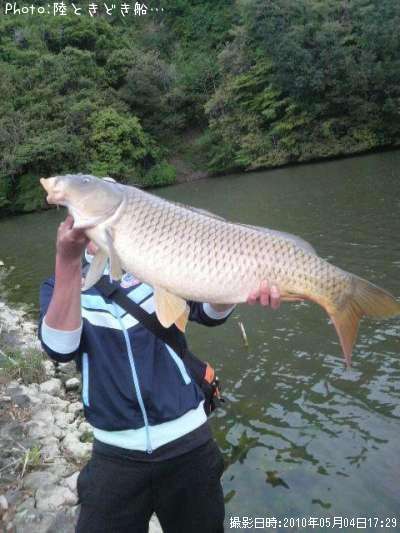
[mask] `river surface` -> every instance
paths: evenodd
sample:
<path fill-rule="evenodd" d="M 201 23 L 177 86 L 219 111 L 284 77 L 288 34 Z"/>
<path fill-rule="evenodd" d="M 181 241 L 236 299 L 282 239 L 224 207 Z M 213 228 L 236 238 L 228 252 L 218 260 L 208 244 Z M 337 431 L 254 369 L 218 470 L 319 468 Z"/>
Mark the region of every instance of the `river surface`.
<path fill-rule="evenodd" d="M 265 530 L 265 517 L 277 517 L 283 521 L 273 531 L 323 531 L 322 525 L 302 527 L 295 520 L 310 517 L 330 517 L 332 526 L 335 517 L 378 517 L 379 521 L 367 522 L 367 531 L 400 531 L 400 318 L 382 321 L 363 320 L 354 352 L 352 369 L 345 370 L 337 337 L 322 308 L 308 303 L 285 304 L 277 311 L 244 305 L 238 306 L 225 326 L 210 329 L 190 324 L 188 335 L 193 351 L 214 364 L 223 383 L 226 402 L 212 418 L 213 431 L 226 459 L 223 483 L 226 502 L 226 526 L 234 519 L 239 530 L 254 520 L 250 530 Z M 387 152 L 343 160 L 286 168 L 272 171 L 210 179 L 156 190 L 160 196 L 207 209 L 236 221 L 270 227 L 298 234 L 312 243 L 322 257 L 383 287 L 400 297 L 400 152 Z M 52 210 L 0 221 L 0 260 L 13 269 L 3 282 L 8 302 L 29 305 L 33 316 L 37 313 L 38 288 L 41 280 L 53 272 L 55 230 L 65 211 Z M 238 325 L 239 321 L 244 323 L 250 346 L 244 347 Z M 350 524 L 341 530 L 354 531 L 364 522 Z"/>

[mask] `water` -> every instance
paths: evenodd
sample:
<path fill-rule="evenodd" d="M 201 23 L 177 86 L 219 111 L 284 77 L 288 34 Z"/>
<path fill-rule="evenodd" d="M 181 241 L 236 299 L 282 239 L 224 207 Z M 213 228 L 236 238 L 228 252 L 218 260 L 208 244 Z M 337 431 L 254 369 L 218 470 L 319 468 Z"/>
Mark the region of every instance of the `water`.
<path fill-rule="evenodd" d="M 345 517 L 397 517 L 397 527 L 391 521 L 389 531 L 400 531 L 399 499 L 400 449 L 399 439 L 400 421 L 400 319 L 377 322 L 364 320 L 361 325 L 351 371 L 345 370 L 337 338 L 322 309 L 313 304 L 286 304 L 276 312 L 258 307 L 239 306 L 225 326 L 207 329 L 194 324 L 189 327 L 188 337 L 194 351 L 215 365 L 224 385 L 225 404 L 212 419 L 213 430 L 225 457 L 226 467 L 223 479 L 228 531 L 231 517 L 237 516 L 243 526 L 243 517 L 258 518 L 257 529 L 265 517 Z M 400 221 L 400 152 L 388 152 L 339 161 L 295 167 L 246 175 L 229 176 L 170 187 L 156 192 L 164 197 L 207 209 L 233 220 L 270 227 L 298 234 L 313 244 L 320 255 L 337 265 L 360 275 L 400 296 Z M 0 260 L 16 267 L 6 279 L 4 288 L 9 302 L 30 305 L 32 314 L 37 313 L 37 294 L 40 281 L 53 271 L 55 231 L 65 212 L 52 211 L 0 221 Z M 244 323 L 249 339 L 249 348 L 243 346 L 237 321 Z M 273 531 L 308 531 L 312 528 L 282 527 Z M 356 527 L 345 527 L 346 531 L 357 531 Z"/>

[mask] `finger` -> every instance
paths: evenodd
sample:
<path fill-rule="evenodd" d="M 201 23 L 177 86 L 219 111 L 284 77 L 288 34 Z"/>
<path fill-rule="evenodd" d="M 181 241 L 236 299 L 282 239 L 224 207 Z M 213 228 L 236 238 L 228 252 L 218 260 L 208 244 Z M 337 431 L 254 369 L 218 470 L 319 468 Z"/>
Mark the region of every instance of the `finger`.
<path fill-rule="evenodd" d="M 69 232 L 69 238 L 73 241 L 79 243 L 79 244 L 88 243 L 90 239 L 85 234 L 84 230 L 79 229 L 73 230 L 75 229 L 71 229 Z"/>
<path fill-rule="evenodd" d="M 65 231 L 71 228 L 71 227 L 73 223 L 73 217 L 70 215 L 68 215 L 65 220 L 60 223 L 58 227 L 58 231 Z"/>
<path fill-rule="evenodd" d="M 279 290 L 276 285 L 272 285 L 271 287 L 270 294 L 270 300 L 271 308 L 275 310 L 279 308 L 280 304 L 280 294 Z"/>
<path fill-rule="evenodd" d="M 256 302 L 259 294 L 258 291 L 253 291 L 249 296 L 247 300 L 247 303 L 251 305 L 254 305 Z"/>
<path fill-rule="evenodd" d="M 260 298 L 260 304 L 264 306 L 268 306 L 270 303 L 270 294 L 268 282 L 265 280 L 263 280 L 260 285 L 260 295 L 259 300 Z"/>
<path fill-rule="evenodd" d="M 74 219 L 72 215 L 68 214 L 64 222 L 70 227 L 72 227 L 74 222 Z"/>
<path fill-rule="evenodd" d="M 72 216 L 70 215 L 68 215 L 64 222 L 66 230 L 73 230 L 74 220 Z"/>

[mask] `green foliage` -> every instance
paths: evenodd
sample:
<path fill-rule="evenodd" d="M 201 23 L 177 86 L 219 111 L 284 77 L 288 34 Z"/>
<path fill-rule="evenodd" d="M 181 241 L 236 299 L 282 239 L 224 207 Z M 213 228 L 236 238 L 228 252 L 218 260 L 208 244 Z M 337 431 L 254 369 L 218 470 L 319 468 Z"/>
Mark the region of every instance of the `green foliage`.
<path fill-rule="evenodd" d="M 127 117 L 110 108 L 95 112 L 90 118 L 91 132 L 89 139 L 90 145 L 90 156 L 91 162 L 89 166 L 90 171 L 98 175 L 106 175 L 118 178 L 128 178 L 135 169 L 139 169 L 144 166 L 145 162 L 152 159 L 153 152 L 151 139 L 144 132 L 137 117 L 133 116 Z"/>
<path fill-rule="evenodd" d="M 166 162 L 167 161 L 163 161 L 155 165 L 145 174 L 141 181 L 141 185 L 146 186 L 152 187 L 170 185 L 176 182 L 176 168 L 172 165 Z"/>
<path fill-rule="evenodd" d="M 206 105 L 210 129 L 208 135 L 211 157 L 209 166 L 212 171 L 222 172 L 229 168 L 251 169 L 367 150 L 386 144 L 395 144 L 400 134 L 400 64 L 395 58 L 400 50 L 400 41 L 396 28 L 400 21 L 400 6 L 391 1 L 373 2 L 373 8 L 362 0 L 354 0 L 341 4 L 333 0 L 322 2 L 315 0 L 247 0 L 241 2 L 242 27 L 236 31 L 234 40 L 220 53 L 219 62 L 223 77 L 219 86 Z"/>
<path fill-rule="evenodd" d="M 129 65 L 124 65 L 127 70 L 126 74 L 125 83 L 121 93 L 125 101 L 129 103 L 131 111 L 138 116 L 148 128 L 156 128 L 160 121 L 159 117 L 167 114 L 168 110 L 167 99 L 167 95 L 172 83 L 173 74 L 171 66 L 162 60 L 158 52 L 151 51 L 145 52 L 141 50 L 136 50 L 132 52 Z"/>
<path fill-rule="evenodd" d="M 68 16 L 0 16 L 0 130 L 0 209 L 2 214 L 39 208 L 42 204 L 43 193 L 30 185 L 37 177 L 67 172 L 87 171 L 138 182 L 145 186 L 171 183 L 176 179 L 174 167 L 168 165 L 165 159 L 184 153 L 190 131 L 202 132 L 196 159 L 207 162 L 210 172 L 226 172 L 231 169 L 247 170 L 356 152 L 400 143 L 400 4 L 391 0 L 295 0 L 188 0 L 158 1 L 165 11 L 140 17 L 104 16 L 88 17 L 87 3 L 76 0 L 87 14 L 78 17 L 70 8 Z"/>
<path fill-rule="evenodd" d="M 27 350 L 12 350 L 8 348 L 5 349 L 0 361 L 0 375 L 2 375 L 8 380 L 12 380 L 21 379 L 24 384 L 39 383 L 45 381 L 46 377 L 45 369 L 43 364 L 44 358 L 43 353 L 38 350 L 31 349 Z"/>
<path fill-rule="evenodd" d="M 79 438 L 80 442 L 87 443 L 93 443 L 94 439 L 93 432 L 88 430 L 86 430 L 81 434 Z"/>
<path fill-rule="evenodd" d="M 41 467 L 42 463 L 41 451 L 41 447 L 40 443 L 32 446 L 27 452 L 24 461 L 25 471 L 22 472 L 28 472 L 33 470 L 36 468 Z"/>
<path fill-rule="evenodd" d="M 11 178 L 3 176 L 2 178 L 0 175 L 0 212 L 5 209 L 9 207 L 11 204 L 11 200 L 12 182 Z"/>
<path fill-rule="evenodd" d="M 37 176 L 30 174 L 26 174 L 18 178 L 16 193 L 17 200 L 13 208 L 14 210 L 24 212 L 29 212 L 37 210 L 45 206 L 45 195 L 43 190 L 37 186 Z"/>

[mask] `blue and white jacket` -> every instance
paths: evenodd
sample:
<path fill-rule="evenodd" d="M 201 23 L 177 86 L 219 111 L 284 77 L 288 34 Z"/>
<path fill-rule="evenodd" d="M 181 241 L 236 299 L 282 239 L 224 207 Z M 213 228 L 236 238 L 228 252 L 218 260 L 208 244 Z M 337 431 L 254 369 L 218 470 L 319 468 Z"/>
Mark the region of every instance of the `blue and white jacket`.
<path fill-rule="evenodd" d="M 94 436 L 97 441 L 121 448 L 150 453 L 160 447 L 194 431 L 207 422 L 203 406 L 204 397 L 201 390 L 192 378 L 183 361 L 169 346 L 156 337 L 132 316 L 110 299 L 106 298 L 95 288 L 82 292 L 82 325 L 77 331 L 67 332 L 53 329 L 46 324 L 45 317 L 54 289 L 54 278 L 50 278 L 42 284 L 40 292 L 40 316 L 39 335 L 44 349 L 53 360 L 60 362 L 75 360 L 82 375 L 82 398 L 85 416 L 94 429 Z M 207 303 L 188 302 L 190 309 L 189 319 L 208 326 L 214 326 L 224 323 L 232 310 L 219 314 Z M 127 288 L 121 287 L 127 295 L 149 313 L 155 312 L 152 288 L 143 283 Z"/>

